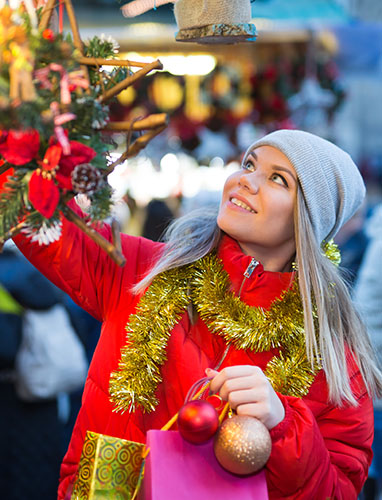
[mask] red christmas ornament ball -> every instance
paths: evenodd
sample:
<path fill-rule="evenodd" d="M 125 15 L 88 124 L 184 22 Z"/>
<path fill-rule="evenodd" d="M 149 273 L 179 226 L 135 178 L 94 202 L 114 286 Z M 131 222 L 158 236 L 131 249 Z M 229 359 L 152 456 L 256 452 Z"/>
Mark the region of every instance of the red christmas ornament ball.
<path fill-rule="evenodd" d="M 178 416 L 178 428 L 180 433 L 185 440 L 195 444 L 200 444 L 211 438 L 217 431 L 219 424 L 218 414 L 213 406 L 208 402 L 201 400 L 187 402 L 180 410 Z"/>

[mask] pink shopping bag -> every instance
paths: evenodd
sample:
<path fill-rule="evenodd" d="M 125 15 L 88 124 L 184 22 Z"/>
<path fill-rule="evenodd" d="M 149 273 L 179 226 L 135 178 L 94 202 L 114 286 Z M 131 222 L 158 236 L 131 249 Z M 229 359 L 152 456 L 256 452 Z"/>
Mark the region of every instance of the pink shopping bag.
<path fill-rule="evenodd" d="M 147 436 L 147 447 L 150 451 L 146 459 L 144 478 L 139 498 L 143 500 L 231 500 L 235 498 L 242 500 L 268 500 L 268 495 L 264 470 L 250 476 L 240 477 L 225 471 L 216 460 L 213 449 L 213 439 L 201 445 L 194 445 L 184 440 L 177 431 L 166 431 L 150 430 Z"/>

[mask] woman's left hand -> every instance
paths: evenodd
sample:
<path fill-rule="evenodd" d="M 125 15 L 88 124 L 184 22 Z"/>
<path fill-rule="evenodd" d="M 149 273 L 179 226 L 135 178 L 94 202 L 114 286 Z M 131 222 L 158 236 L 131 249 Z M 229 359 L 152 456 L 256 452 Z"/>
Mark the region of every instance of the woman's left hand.
<path fill-rule="evenodd" d="M 260 368 L 256 366 L 246 365 L 239 365 L 237 366 L 227 367 L 219 372 L 208 368 L 205 373 L 211 380 L 210 390 L 214 393 L 219 394 L 222 399 L 229 402 L 232 409 L 236 411 L 237 415 L 251 416 L 258 419 L 270 430 L 283 420 L 285 416 L 285 412 L 284 407 L 269 381 Z"/>

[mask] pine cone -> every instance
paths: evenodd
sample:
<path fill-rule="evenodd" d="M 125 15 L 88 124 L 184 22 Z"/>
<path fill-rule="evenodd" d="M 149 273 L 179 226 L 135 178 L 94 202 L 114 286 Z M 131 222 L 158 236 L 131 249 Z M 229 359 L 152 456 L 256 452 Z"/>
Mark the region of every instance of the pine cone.
<path fill-rule="evenodd" d="M 100 172 L 97 168 L 90 164 L 81 164 L 76 166 L 72 173 L 71 172 L 73 190 L 78 193 L 90 195 L 99 189 L 103 182 L 102 176 Z"/>

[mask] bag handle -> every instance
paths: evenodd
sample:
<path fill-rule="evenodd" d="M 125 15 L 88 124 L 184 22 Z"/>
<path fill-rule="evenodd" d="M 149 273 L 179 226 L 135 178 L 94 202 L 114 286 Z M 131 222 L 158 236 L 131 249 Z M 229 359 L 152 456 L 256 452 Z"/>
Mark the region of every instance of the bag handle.
<path fill-rule="evenodd" d="M 204 377 L 193 384 L 186 395 L 185 402 L 196 400 L 210 387 L 211 379 Z M 145 460 L 150 452 L 150 448 L 145 447 L 144 451 L 142 453 L 143 460 L 137 484 L 132 497 L 131 500 L 136 500 L 142 481 L 144 473 Z M 168 431 L 174 424 L 178 418 L 179 412 L 178 412 L 159 430 L 164 431 Z M 230 408 L 228 401 L 225 405 L 219 416 L 219 425 L 221 425 L 226 415 Z M 197 391 L 201 384 L 203 386 Z"/>
<path fill-rule="evenodd" d="M 199 380 L 192 385 L 186 397 L 185 402 L 198 399 L 210 386 L 210 380 L 206 377 Z M 170 429 L 176 421 L 178 417 L 179 411 L 159 430 L 166 431 Z M 202 388 L 194 394 L 197 388 L 201 384 L 203 384 Z"/>
<path fill-rule="evenodd" d="M 205 377 L 193 383 L 187 394 L 185 399 L 185 403 L 195 400 L 199 399 L 203 394 L 210 386 L 211 382 L 209 378 Z M 166 431 L 170 429 L 176 421 L 178 417 L 179 411 L 159 430 Z M 226 402 L 225 406 L 219 416 L 219 424 L 221 424 L 230 408 L 229 403 L 230 402 Z M 197 391 L 201 384 L 203 386 Z"/>

